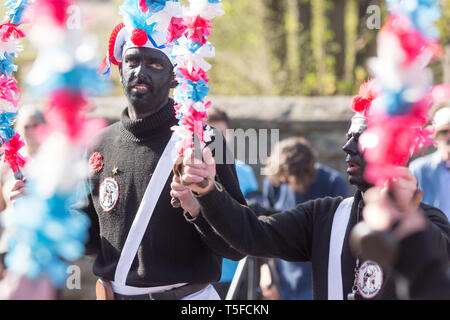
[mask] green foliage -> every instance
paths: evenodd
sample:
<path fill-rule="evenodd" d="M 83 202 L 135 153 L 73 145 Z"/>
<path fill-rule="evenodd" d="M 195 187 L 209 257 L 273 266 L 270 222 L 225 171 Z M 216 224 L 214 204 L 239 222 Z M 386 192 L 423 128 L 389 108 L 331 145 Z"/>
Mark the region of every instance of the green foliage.
<path fill-rule="evenodd" d="M 385 0 L 222 0 L 226 15 L 216 17 L 213 21 L 213 28 L 210 41 L 216 48 L 216 57 L 208 61 L 214 66 L 209 72 L 211 91 L 211 95 L 308 95 L 352 95 L 357 92 L 360 84 L 368 78 L 367 59 L 376 55 L 376 37 L 378 30 L 367 29 L 368 5 L 381 5 L 383 19 L 386 15 Z M 120 20 L 116 9 L 124 0 L 113 0 L 105 3 L 103 12 L 108 13 L 101 23 L 94 26 L 90 32 L 94 32 L 99 42 L 99 56 L 103 56 L 106 51 L 107 40 L 112 29 Z M 24 50 L 16 61 L 20 70 L 16 76 L 21 84 L 37 54 L 26 38 L 21 40 Z M 439 23 L 442 43 L 450 45 L 450 0 L 441 0 L 443 17 Z M 111 79 L 115 84 L 116 89 L 112 94 L 122 94 L 117 68 L 113 68 Z M 442 60 L 432 66 L 437 82 L 443 79 Z M 5 8 L 0 5 L 0 16 L 4 16 Z M 182 4 L 187 4 L 188 0 L 181 0 Z M 91 12 L 88 8 L 82 12 Z M 24 31 L 29 31 L 25 24 Z M 82 1 L 86 4 L 91 1 Z"/>
<path fill-rule="evenodd" d="M 223 2 L 226 15 L 217 17 L 213 21 L 213 28 L 210 40 L 216 48 L 216 56 L 211 62 L 213 66 L 209 73 L 212 94 L 227 95 L 266 95 L 271 93 L 272 87 L 271 66 L 268 57 L 268 36 L 263 27 L 263 22 L 260 18 L 264 12 L 260 1 L 247 1 L 232 0 Z"/>
<path fill-rule="evenodd" d="M 440 32 L 441 43 L 446 44 L 450 44 L 450 0 L 441 0 L 441 6 L 443 18 L 439 21 L 438 25 Z"/>
<path fill-rule="evenodd" d="M 210 71 L 212 94 L 221 95 L 237 94 L 242 95 L 319 95 L 348 94 L 354 89 L 356 62 L 356 34 L 350 36 L 345 44 L 336 41 L 336 33 L 331 26 L 330 21 L 336 5 L 333 0 L 274 0 L 250 1 L 228 0 L 223 2 L 227 15 L 215 18 L 213 35 L 210 40 L 216 47 L 216 57 L 212 63 L 214 68 Z M 357 0 L 349 0 L 354 3 L 351 9 L 353 16 L 346 20 L 347 16 L 340 19 L 346 23 L 346 30 L 356 33 L 358 24 Z M 349 72 L 350 76 L 336 74 L 337 65 L 345 65 L 345 72 Z M 337 56 L 343 50 L 350 52 L 343 61 L 338 61 Z"/>
<path fill-rule="evenodd" d="M 223 95 L 352 95 L 357 92 L 360 84 L 368 78 L 367 60 L 376 54 L 376 36 L 379 30 L 370 30 L 366 27 L 369 16 L 367 9 L 369 5 L 380 5 L 382 14 L 382 23 L 386 15 L 385 0 L 261 0 L 257 1 L 223 0 L 227 15 L 216 18 L 213 22 L 214 28 L 211 40 L 216 47 L 216 58 L 212 60 L 213 68 L 210 72 L 212 89 L 211 94 Z M 439 23 L 443 43 L 450 43 L 450 0 L 442 0 L 443 17 Z M 438 80 L 441 77 L 442 65 L 438 63 L 432 67 Z"/>

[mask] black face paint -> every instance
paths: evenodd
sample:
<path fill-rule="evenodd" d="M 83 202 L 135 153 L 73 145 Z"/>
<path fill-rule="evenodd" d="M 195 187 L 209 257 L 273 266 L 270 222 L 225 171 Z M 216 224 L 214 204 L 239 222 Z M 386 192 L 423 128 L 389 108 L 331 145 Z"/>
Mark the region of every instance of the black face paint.
<path fill-rule="evenodd" d="M 363 192 L 373 186 L 364 179 L 364 172 L 367 164 L 364 158 L 363 153 L 359 147 L 359 138 L 362 133 L 367 129 L 367 124 L 366 120 L 362 117 L 356 117 L 352 119 L 351 126 L 347 134 L 347 143 L 342 147 L 343 151 L 347 154 L 346 161 L 348 167 L 347 171 L 349 182 L 353 185 L 357 186 L 359 190 L 363 191 Z"/>
<path fill-rule="evenodd" d="M 167 104 L 170 90 L 174 85 L 173 65 L 165 54 L 158 50 L 150 48 L 129 48 L 124 55 L 123 61 L 119 67 L 120 69 L 121 80 L 124 93 L 127 98 L 129 105 L 129 112 L 138 118 L 142 118 L 158 111 Z"/>

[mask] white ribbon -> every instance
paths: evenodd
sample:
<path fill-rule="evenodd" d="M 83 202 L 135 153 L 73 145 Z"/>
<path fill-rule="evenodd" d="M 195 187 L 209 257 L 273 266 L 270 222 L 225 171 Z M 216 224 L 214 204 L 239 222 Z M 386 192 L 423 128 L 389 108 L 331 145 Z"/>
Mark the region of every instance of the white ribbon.
<path fill-rule="evenodd" d="M 328 265 L 328 300 L 343 300 L 343 286 L 341 264 L 341 258 L 343 245 L 347 227 L 349 220 L 354 198 L 352 197 L 342 201 L 336 211 L 334 217 L 330 237 L 330 241 Z"/>
<path fill-rule="evenodd" d="M 128 274 L 141 242 L 149 223 L 158 200 L 178 156 L 175 147 L 175 145 L 179 138 L 176 134 L 172 134 L 171 138 L 159 160 L 159 161 L 147 187 L 137 213 L 130 229 L 119 259 L 115 273 L 113 285 L 117 288 L 121 288 L 121 292 L 125 292 L 126 282 Z"/>
<path fill-rule="evenodd" d="M 153 14 L 150 18 L 146 20 L 147 24 L 150 25 L 153 23 L 156 23 L 156 30 L 162 33 L 167 33 L 168 28 L 173 17 L 181 17 L 183 11 L 180 3 L 176 2 L 168 1 L 164 9 L 157 12 Z"/>
<path fill-rule="evenodd" d="M 173 46 L 172 54 L 175 58 L 175 63 L 179 66 L 185 66 L 189 68 L 201 68 L 206 72 L 211 69 L 211 65 L 204 60 L 204 58 L 211 58 L 215 56 L 215 49 L 213 45 L 209 42 L 202 46 L 195 52 L 191 52 L 188 48 L 188 42 L 189 40 L 185 37 L 183 37 L 178 40 L 178 45 Z"/>
<path fill-rule="evenodd" d="M 220 16 L 224 14 L 225 12 L 221 9 L 222 7 L 222 3 L 211 3 L 206 0 L 189 0 L 190 6 L 186 13 L 187 16 L 195 16 L 199 15 L 203 18 L 207 20 L 212 20 L 215 16 L 219 15 Z"/>

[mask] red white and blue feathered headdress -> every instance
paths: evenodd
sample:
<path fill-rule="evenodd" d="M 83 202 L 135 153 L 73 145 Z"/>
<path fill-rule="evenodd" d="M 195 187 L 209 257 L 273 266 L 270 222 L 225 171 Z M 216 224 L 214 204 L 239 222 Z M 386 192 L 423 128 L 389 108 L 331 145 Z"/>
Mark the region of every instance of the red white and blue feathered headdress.
<path fill-rule="evenodd" d="M 215 16 L 223 14 L 221 0 L 187 0 L 188 6 L 181 6 L 178 0 L 125 0 L 120 7 L 120 12 L 124 19 L 122 23 L 116 26 L 111 34 L 107 56 L 100 70 L 107 68 L 103 75 L 109 76 L 111 63 L 119 66 L 127 49 L 134 47 L 144 47 L 156 49 L 165 53 L 174 66 L 174 72 L 179 85 L 174 91 L 175 109 L 180 124 L 172 129 L 183 139 L 177 145 L 177 150 L 181 156 L 185 150 L 192 148 L 193 143 L 193 135 L 196 134 L 203 148 L 204 142 L 210 140 L 211 130 L 204 130 L 204 121 L 207 117 L 206 111 L 211 104 L 206 98 L 209 92 L 207 72 L 212 67 L 204 58 L 212 58 L 215 54 L 214 46 L 208 41 L 212 26 L 211 21 Z"/>
<path fill-rule="evenodd" d="M 363 83 L 360 87 L 358 94 L 353 97 L 351 104 L 352 109 L 355 113 L 354 117 L 362 117 L 368 119 L 371 113 L 371 107 L 374 100 L 379 96 L 380 92 L 376 79 L 370 79 Z"/>
<path fill-rule="evenodd" d="M 183 10 L 178 0 L 161 0 L 157 1 L 133 0 L 126 0 L 120 7 L 120 13 L 123 17 L 123 22 L 117 25 L 113 30 L 110 37 L 107 55 L 101 67 L 101 70 L 107 68 L 103 75 L 109 76 L 111 64 L 118 65 L 122 60 L 127 49 L 134 47 L 143 47 L 156 49 L 162 51 L 170 58 L 171 49 L 173 38 L 173 30 L 182 19 Z"/>

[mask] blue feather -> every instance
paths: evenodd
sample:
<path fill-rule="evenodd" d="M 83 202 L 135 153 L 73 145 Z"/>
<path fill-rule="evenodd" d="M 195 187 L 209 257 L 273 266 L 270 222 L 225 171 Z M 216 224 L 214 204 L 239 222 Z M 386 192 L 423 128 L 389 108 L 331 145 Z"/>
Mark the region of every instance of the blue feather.
<path fill-rule="evenodd" d="M 29 3 L 29 1 L 27 0 L 10 0 L 6 2 L 5 7 L 9 8 L 10 9 L 7 13 L 7 18 L 9 18 L 12 24 L 18 25 L 21 22 L 23 14 L 25 10 Z"/>
<path fill-rule="evenodd" d="M 139 4 L 139 0 L 126 0 L 119 8 L 121 14 L 124 18 L 125 24 L 131 26 L 132 28 L 144 30 L 150 36 L 155 30 L 156 23 L 148 25 L 146 21 L 152 16 L 152 12 L 150 10 L 145 13 L 141 11 Z"/>
<path fill-rule="evenodd" d="M 5 75 L 7 77 L 11 76 L 14 73 L 12 72 L 16 72 L 18 69 L 17 65 L 15 65 L 13 60 L 14 54 L 8 55 L 10 54 L 4 53 L 4 59 L 0 58 L 0 73 Z"/>

